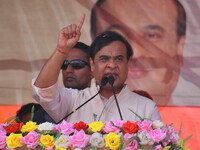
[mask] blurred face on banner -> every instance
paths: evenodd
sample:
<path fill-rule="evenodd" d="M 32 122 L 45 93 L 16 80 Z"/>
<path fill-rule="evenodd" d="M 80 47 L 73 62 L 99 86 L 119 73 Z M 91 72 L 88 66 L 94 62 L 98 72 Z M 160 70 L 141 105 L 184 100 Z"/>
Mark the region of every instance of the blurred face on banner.
<path fill-rule="evenodd" d="M 94 40 L 96 35 L 107 30 L 116 31 L 125 37 L 131 45 L 133 50 L 133 56 L 129 62 L 129 68 L 128 77 L 126 81 L 131 89 L 132 90 L 145 90 L 151 95 L 158 105 L 170 104 L 171 99 L 171 95 L 177 84 L 179 76 L 180 68 L 182 65 L 182 54 L 185 41 L 185 28 L 179 30 L 184 32 L 184 34 L 178 35 L 178 29 L 179 27 L 177 21 L 178 15 L 178 7 L 173 0 L 106 0 L 102 1 L 100 0 L 93 9 L 91 20 L 91 33 Z"/>

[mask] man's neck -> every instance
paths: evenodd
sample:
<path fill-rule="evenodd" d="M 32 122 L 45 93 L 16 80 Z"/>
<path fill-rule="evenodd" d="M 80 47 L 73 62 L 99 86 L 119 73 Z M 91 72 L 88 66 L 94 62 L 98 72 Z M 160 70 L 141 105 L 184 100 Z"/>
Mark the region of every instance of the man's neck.
<path fill-rule="evenodd" d="M 113 92 L 111 88 L 107 88 L 105 89 L 103 88 L 100 92 L 100 94 L 104 97 L 108 99 L 113 95 Z M 123 87 L 115 89 L 114 88 L 115 94 L 121 93 L 119 92 L 121 91 Z"/>

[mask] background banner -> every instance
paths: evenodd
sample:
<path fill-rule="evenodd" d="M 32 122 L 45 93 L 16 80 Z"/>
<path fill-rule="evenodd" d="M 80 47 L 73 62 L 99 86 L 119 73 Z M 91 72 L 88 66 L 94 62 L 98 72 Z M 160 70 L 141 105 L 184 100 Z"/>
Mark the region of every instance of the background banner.
<path fill-rule="evenodd" d="M 177 127 L 186 116 L 185 122 L 192 121 L 194 130 L 190 133 L 194 135 L 191 141 L 195 142 L 200 139 L 198 125 L 200 125 L 200 109 L 200 47 L 200 0 L 161 0 L 99 0 L 95 6 L 96 0 L 34 0 L 30 1 L 24 0 L 0 0 L 0 99 L 0 113 L 4 112 L 3 105 L 22 105 L 30 102 L 34 102 L 31 91 L 31 82 L 32 78 L 36 77 L 46 60 L 55 49 L 57 41 L 58 34 L 61 29 L 70 24 L 77 23 L 83 12 L 86 14 L 86 19 L 82 29 L 82 35 L 80 41 L 84 42 L 89 45 L 95 36 L 106 30 L 111 30 L 121 33 L 130 43 L 134 51 L 134 55 L 129 64 L 129 71 L 127 83 L 132 90 L 145 90 L 150 94 L 158 105 L 165 122 L 173 122 L 174 117 L 178 117 Z M 62 82 L 62 78 L 59 78 L 59 85 L 63 87 Z M 174 111 L 178 114 L 173 117 Z M 200 148 L 197 144 L 195 148 Z M 186 124 L 191 127 L 190 123 Z"/>

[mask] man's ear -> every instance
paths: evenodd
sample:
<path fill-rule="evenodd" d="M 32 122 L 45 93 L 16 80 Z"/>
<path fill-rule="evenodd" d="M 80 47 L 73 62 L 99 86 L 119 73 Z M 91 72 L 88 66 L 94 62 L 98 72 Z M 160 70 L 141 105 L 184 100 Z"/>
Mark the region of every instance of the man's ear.
<path fill-rule="evenodd" d="M 94 63 L 92 59 L 90 57 L 90 60 L 91 72 L 95 71 L 94 70 Z"/>
<path fill-rule="evenodd" d="M 181 36 L 178 42 L 178 48 L 177 53 L 179 62 L 179 66 L 183 66 L 183 51 L 185 43 L 186 38 L 185 34 L 184 36 Z"/>

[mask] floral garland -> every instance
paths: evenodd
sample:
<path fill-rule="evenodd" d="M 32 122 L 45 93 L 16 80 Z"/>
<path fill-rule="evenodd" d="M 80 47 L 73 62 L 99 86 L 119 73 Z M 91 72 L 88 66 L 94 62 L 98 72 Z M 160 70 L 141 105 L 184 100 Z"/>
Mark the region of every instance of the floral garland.
<path fill-rule="evenodd" d="M 144 149 L 159 150 L 171 150 L 175 149 L 180 150 L 189 150 L 184 144 L 190 137 L 184 140 L 180 140 L 180 135 L 175 131 L 172 125 L 164 125 L 161 121 L 157 120 L 153 121 L 148 119 L 141 119 L 141 121 L 136 121 L 138 122 L 115 120 L 114 119 L 109 122 L 102 123 L 101 121 L 95 121 L 91 123 L 87 124 L 81 121 L 78 123 L 73 124 L 64 120 L 59 124 L 55 124 L 47 122 L 37 125 L 37 122 L 30 121 L 25 124 L 16 122 L 0 124 L 0 149 L 5 150 L 17 149 L 20 147 L 24 149 L 61 150 L 73 149 L 74 150 L 90 149 L 95 150 L 103 149 L 120 150 L 140 150 Z"/>

